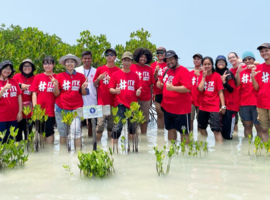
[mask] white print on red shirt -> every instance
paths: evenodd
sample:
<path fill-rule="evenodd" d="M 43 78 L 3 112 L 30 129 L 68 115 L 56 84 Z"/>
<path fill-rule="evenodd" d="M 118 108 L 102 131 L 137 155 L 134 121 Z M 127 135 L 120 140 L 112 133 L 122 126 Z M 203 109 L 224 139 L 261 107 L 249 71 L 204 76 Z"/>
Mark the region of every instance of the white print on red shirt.
<path fill-rule="evenodd" d="M 67 90 L 65 91 L 69 90 L 70 86 L 70 81 L 66 80 L 64 80 L 64 82 L 62 86 L 64 90 Z"/>
<path fill-rule="evenodd" d="M 46 84 L 47 86 L 47 92 L 53 92 L 54 86 L 52 82 L 48 82 L 48 86 L 46 83 L 46 82 L 41 81 L 38 87 L 39 87 L 39 91 L 44 92 L 46 89 Z"/>
<path fill-rule="evenodd" d="M 147 71 L 143 72 L 143 81 L 149 81 L 150 79 L 150 77 L 149 72 L 145 72 Z"/>
<path fill-rule="evenodd" d="M 169 76 L 167 80 L 166 85 L 169 84 L 171 84 L 174 78 L 174 76 Z"/>
<path fill-rule="evenodd" d="M 198 83 L 198 77 L 196 76 L 197 77 L 193 77 L 192 80 L 192 85 L 197 85 Z"/>
<path fill-rule="evenodd" d="M 142 78 L 142 73 L 137 71 L 135 72 L 138 74 L 140 81 Z"/>
<path fill-rule="evenodd" d="M 205 87 L 204 87 L 206 91 L 208 91 L 213 92 L 215 88 L 214 85 L 214 81 L 210 81 L 208 82 L 209 83 L 205 82 Z"/>
<path fill-rule="evenodd" d="M 72 86 L 71 90 L 74 91 L 79 91 L 80 87 L 80 80 L 73 80 L 72 82 Z"/>
<path fill-rule="evenodd" d="M 120 79 L 120 83 L 119 86 L 121 90 L 125 90 L 126 86 L 126 83 L 128 83 L 124 80 Z"/>
<path fill-rule="evenodd" d="M 262 78 L 262 82 L 267 83 L 269 80 L 269 76 L 268 72 L 263 72 Z"/>
<path fill-rule="evenodd" d="M 128 80 L 127 82 L 128 86 L 128 90 L 130 90 L 134 91 L 134 87 L 135 81 L 133 80 Z"/>
<path fill-rule="evenodd" d="M 103 80 L 103 84 L 104 84 L 108 85 L 109 84 L 110 76 L 108 74 Z"/>
<path fill-rule="evenodd" d="M 243 74 L 242 79 L 242 83 L 245 83 L 252 82 L 250 78 L 249 74 Z"/>
<path fill-rule="evenodd" d="M 159 69 L 158 74 L 158 76 L 162 76 L 163 72 L 163 70 L 161 69 Z"/>
<path fill-rule="evenodd" d="M 166 74 L 163 79 L 164 84 L 165 83 L 167 78 L 168 78 L 168 74 Z"/>
<path fill-rule="evenodd" d="M 7 98 L 10 93 L 10 97 L 16 97 L 17 95 L 17 90 L 16 86 L 11 86 L 11 88 L 10 89 L 6 89 L 2 96 L 2 97 Z M 1 91 L 2 89 L 4 87 L 1 87 Z"/>

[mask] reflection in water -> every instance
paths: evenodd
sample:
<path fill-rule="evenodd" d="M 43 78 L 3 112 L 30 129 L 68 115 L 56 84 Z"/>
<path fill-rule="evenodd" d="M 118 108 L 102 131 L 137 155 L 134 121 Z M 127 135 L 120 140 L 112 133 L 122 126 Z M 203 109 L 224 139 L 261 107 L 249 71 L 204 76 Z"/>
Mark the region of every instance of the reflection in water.
<path fill-rule="evenodd" d="M 270 200 L 269 187 L 269 160 L 261 159 L 256 160 L 252 159 L 248 156 L 248 140 L 243 137 L 243 128 L 239 126 L 239 134 L 235 135 L 233 141 L 226 141 L 221 145 L 216 145 L 213 134 L 208 129 L 209 137 L 205 138 L 197 135 L 196 124 L 194 134 L 195 140 L 206 140 L 209 142 L 210 152 L 208 155 L 196 158 L 180 155 L 172 159 L 170 174 L 168 176 L 158 177 L 156 173 L 153 147 L 157 145 L 161 148 L 164 145 L 170 146 L 167 140 L 167 131 L 156 131 L 155 125 L 150 125 L 150 129 L 147 135 L 140 135 L 139 153 L 131 153 L 127 155 L 121 153 L 114 155 L 116 174 L 106 179 L 102 180 L 94 178 L 89 180 L 80 175 L 77 165 L 78 164 L 77 153 L 73 151 L 68 153 L 66 147 L 59 145 L 59 134 L 56 135 L 55 145 L 51 146 L 47 145 L 37 153 L 31 153 L 28 161 L 25 166 L 14 170 L 7 170 L 0 173 L 0 184 L 1 200 L 12 199 L 38 199 L 42 200 L 61 199 L 136 199 L 182 199 L 186 200 L 190 199 L 194 200 L 215 199 L 221 200 L 225 199 L 238 200 L 258 199 L 263 200 Z M 83 145 L 83 151 L 87 152 L 92 150 L 92 139 L 87 137 L 86 131 L 84 128 Z M 99 145 L 106 150 L 109 148 L 110 142 L 105 132 Z M 61 166 L 69 164 L 74 175 L 71 175 Z M 167 164 L 166 158 L 163 164 Z M 180 134 L 177 139 L 180 141 Z"/>

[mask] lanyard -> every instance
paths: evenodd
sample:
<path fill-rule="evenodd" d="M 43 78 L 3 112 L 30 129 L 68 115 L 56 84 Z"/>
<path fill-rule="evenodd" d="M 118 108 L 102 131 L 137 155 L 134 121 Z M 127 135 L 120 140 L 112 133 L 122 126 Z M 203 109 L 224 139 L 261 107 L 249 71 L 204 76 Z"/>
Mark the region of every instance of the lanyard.
<path fill-rule="evenodd" d="M 84 74 L 86 77 L 87 78 L 88 78 L 89 74 L 90 74 L 91 68 L 90 68 L 88 72 L 87 76 L 86 76 L 85 69 L 84 70 Z"/>

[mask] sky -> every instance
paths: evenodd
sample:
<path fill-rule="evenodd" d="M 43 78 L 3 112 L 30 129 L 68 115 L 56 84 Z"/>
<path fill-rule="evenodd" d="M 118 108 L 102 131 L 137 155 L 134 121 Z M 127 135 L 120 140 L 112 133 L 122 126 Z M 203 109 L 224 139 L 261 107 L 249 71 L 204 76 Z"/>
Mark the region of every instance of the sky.
<path fill-rule="evenodd" d="M 76 40 L 80 37 L 80 32 L 88 30 L 94 35 L 105 34 L 112 47 L 118 44 L 125 45 L 125 42 L 129 40 L 130 33 L 143 28 L 148 31 L 151 35 L 150 41 L 158 46 L 163 46 L 168 50 L 174 50 L 180 58 L 180 64 L 188 67 L 193 66 L 192 57 L 195 53 L 200 53 L 204 56 L 210 56 L 215 59 L 218 55 L 223 55 L 227 56 L 229 52 L 234 51 L 241 57 L 245 51 L 252 51 L 259 62 L 264 62 L 256 49 L 261 44 L 265 42 L 270 42 L 270 18 L 269 16 L 270 0 L 166 0 L 138 0 L 134 1 L 124 0 L 105 0 L 101 1 L 85 0 L 42 0 L 0 0 L 0 24 L 11 25 L 18 25 L 24 28 L 29 27 L 35 27 L 44 32 L 57 35 L 65 42 L 71 44 L 76 44 Z"/>

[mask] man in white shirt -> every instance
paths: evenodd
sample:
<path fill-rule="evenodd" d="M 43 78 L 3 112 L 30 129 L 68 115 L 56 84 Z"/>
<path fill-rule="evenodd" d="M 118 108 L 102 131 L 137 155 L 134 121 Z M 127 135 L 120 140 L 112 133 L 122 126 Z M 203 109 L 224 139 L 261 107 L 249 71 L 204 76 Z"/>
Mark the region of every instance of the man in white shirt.
<path fill-rule="evenodd" d="M 86 78 L 87 76 L 88 82 L 88 86 L 89 92 L 88 94 L 83 96 L 84 106 L 90 106 L 97 105 L 97 93 L 95 85 L 94 87 L 93 79 L 95 75 L 96 71 L 97 70 L 93 67 L 91 67 L 92 59 L 92 52 L 90 51 L 84 51 L 82 54 L 81 58 L 83 65 L 79 67 L 75 68 L 76 71 L 85 75 Z M 92 125 L 90 119 L 87 124 L 88 124 L 88 136 L 92 136 Z"/>

